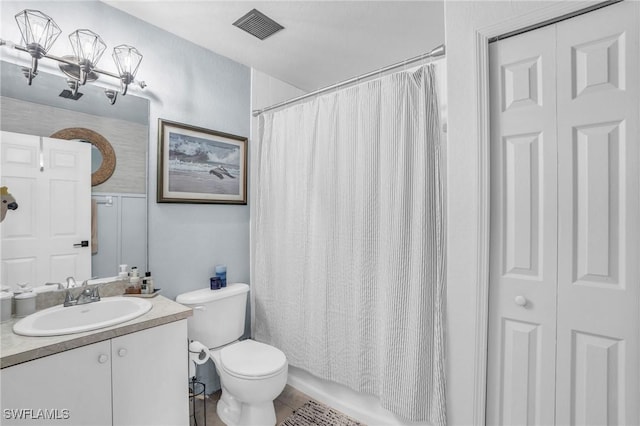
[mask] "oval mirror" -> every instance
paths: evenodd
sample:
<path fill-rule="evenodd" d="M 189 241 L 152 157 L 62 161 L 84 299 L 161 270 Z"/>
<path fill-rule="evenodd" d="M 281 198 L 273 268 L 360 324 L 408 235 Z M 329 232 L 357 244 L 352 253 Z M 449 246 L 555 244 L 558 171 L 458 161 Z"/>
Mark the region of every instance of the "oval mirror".
<path fill-rule="evenodd" d="M 103 160 L 103 159 L 102 155 L 99 149 L 94 145 L 92 145 L 91 150 L 91 170 L 92 174 L 99 170 L 102 164 Z M 85 141 L 88 142 L 90 141 Z"/>
<path fill-rule="evenodd" d="M 84 128 L 65 128 L 54 133 L 49 137 L 70 140 L 79 140 L 86 141 L 92 144 L 92 177 L 91 182 L 93 186 L 99 185 L 109 179 L 115 170 L 116 158 L 113 148 L 107 139 L 100 134 L 92 130 Z"/>

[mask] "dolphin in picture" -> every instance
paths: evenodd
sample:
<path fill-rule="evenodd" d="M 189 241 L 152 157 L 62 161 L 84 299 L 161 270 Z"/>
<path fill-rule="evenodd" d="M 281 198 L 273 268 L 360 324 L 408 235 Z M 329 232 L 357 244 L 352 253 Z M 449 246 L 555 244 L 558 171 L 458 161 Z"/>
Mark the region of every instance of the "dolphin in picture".
<path fill-rule="evenodd" d="M 224 179 L 224 176 L 220 172 L 215 169 L 211 169 L 209 172 L 209 174 L 212 174 L 216 176 L 220 179 Z"/>
<path fill-rule="evenodd" d="M 229 171 L 225 168 L 223 166 L 219 165 L 216 169 L 217 171 L 233 179 L 235 179 L 235 176 L 231 175 Z"/>

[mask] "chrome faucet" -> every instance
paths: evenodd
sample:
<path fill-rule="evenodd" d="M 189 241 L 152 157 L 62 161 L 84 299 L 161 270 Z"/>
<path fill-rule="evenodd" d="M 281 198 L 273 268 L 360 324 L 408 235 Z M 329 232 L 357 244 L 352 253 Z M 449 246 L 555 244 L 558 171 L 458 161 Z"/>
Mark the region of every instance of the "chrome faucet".
<path fill-rule="evenodd" d="M 64 307 L 72 306 L 76 304 L 76 301 L 71 293 L 70 288 L 71 287 L 76 285 L 76 280 L 72 277 L 67 277 L 66 280 L 67 286 L 66 286 L 64 303 L 63 304 Z"/>
<path fill-rule="evenodd" d="M 64 289 L 65 288 L 63 284 L 59 282 L 46 282 L 45 285 L 53 285 L 57 286 L 57 289 L 60 290 Z"/>
<path fill-rule="evenodd" d="M 64 303 L 65 307 L 85 304 L 99 301 L 100 297 L 98 287 L 100 286 L 96 285 L 92 288 L 88 288 L 88 280 L 83 281 L 81 286 L 82 288 L 80 292 L 76 298 L 74 298 L 70 290 L 70 287 L 76 286 L 76 282 L 73 277 L 69 277 L 66 279 L 67 285 Z"/>
<path fill-rule="evenodd" d="M 77 284 L 75 280 L 72 276 L 66 278 L 67 288 L 68 289 L 74 287 L 76 287 Z"/>
<path fill-rule="evenodd" d="M 82 282 L 82 289 L 81 291 L 76 298 L 76 305 L 87 304 L 85 303 L 90 303 L 92 302 L 91 297 L 91 293 L 92 293 L 91 289 L 87 287 L 87 281 Z"/>

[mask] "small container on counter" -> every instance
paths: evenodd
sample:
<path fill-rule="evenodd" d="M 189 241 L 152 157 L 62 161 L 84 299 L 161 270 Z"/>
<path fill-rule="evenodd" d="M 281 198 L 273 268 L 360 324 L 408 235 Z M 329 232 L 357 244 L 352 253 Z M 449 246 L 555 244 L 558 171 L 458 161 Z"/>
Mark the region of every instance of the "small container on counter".
<path fill-rule="evenodd" d="M 151 273 L 152 272 L 149 271 L 145 272 L 145 276 L 143 279 L 143 284 L 146 289 L 146 293 L 144 294 L 153 294 L 155 290 L 152 277 L 151 278 Z"/>
<path fill-rule="evenodd" d="M 15 301 L 15 317 L 24 317 L 35 313 L 36 309 L 36 299 L 37 295 L 32 288 L 28 287 L 27 283 L 23 284 L 18 284 L 20 288 L 19 293 L 16 293 L 14 297 Z"/>
<path fill-rule="evenodd" d="M 217 277 L 211 277 L 210 280 L 210 289 L 213 290 L 217 290 L 221 288 L 222 286 L 222 282 L 220 278 L 220 277 L 215 276 Z"/>
<path fill-rule="evenodd" d="M 226 287 L 227 283 L 226 278 L 226 274 L 227 270 L 226 265 L 216 265 L 215 268 L 215 276 L 221 279 L 221 287 Z"/>
<path fill-rule="evenodd" d="M 3 289 L 0 293 L 0 321 L 5 321 L 11 318 L 12 314 L 12 305 L 13 293 L 7 290 Z"/>
<path fill-rule="evenodd" d="M 131 269 L 129 280 L 129 286 L 125 289 L 125 293 L 130 294 L 141 294 L 141 290 L 140 279 L 138 272 L 138 268 L 134 266 Z"/>
<path fill-rule="evenodd" d="M 120 270 L 118 274 L 118 278 L 122 280 L 124 280 L 128 279 L 129 275 L 128 270 L 127 272 L 128 265 L 126 264 L 122 264 L 120 265 L 119 266 Z"/>

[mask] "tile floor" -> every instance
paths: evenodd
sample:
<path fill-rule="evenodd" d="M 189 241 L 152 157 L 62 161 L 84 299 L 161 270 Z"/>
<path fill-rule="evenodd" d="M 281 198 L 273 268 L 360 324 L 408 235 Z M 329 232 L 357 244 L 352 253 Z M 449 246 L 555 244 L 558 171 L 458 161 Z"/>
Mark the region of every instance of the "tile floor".
<path fill-rule="evenodd" d="M 274 402 L 276 413 L 277 425 L 305 403 L 312 398 L 287 384 L 283 391 Z M 220 396 L 221 390 L 208 396 L 204 399 L 196 399 L 195 420 L 193 414 L 191 402 L 190 403 L 190 426 L 204 426 L 203 417 L 203 404 L 206 404 L 206 426 L 224 426 L 224 424 L 219 418 L 216 413 L 216 405 Z"/>

